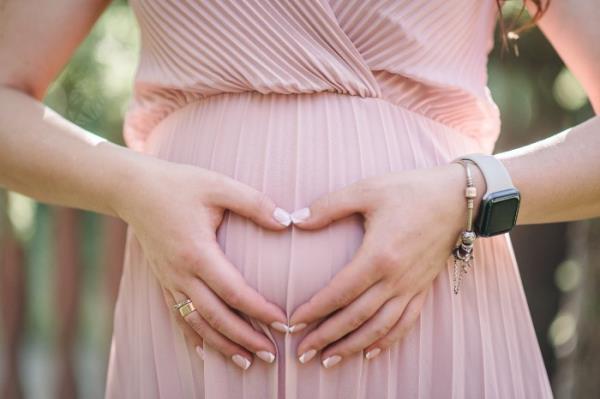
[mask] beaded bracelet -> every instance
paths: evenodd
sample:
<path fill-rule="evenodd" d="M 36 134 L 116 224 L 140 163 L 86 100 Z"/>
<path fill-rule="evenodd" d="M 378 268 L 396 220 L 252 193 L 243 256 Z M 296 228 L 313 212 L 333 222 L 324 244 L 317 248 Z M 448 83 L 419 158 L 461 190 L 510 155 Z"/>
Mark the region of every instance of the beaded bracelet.
<path fill-rule="evenodd" d="M 467 221 L 465 230 L 461 234 L 453 251 L 454 261 L 454 280 L 453 278 L 454 293 L 458 294 L 463 277 L 472 267 L 473 255 L 473 245 L 477 237 L 473 229 L 473 217 L 474 199 L 477 195 L 477 191 L 474 185 L 470 167 L 471 160 L 458 160 L 454 162 L 461 163 L 465 168 L 467 179 L 467 186 L 465 190 L 465 197 L 467 201 Z"/>

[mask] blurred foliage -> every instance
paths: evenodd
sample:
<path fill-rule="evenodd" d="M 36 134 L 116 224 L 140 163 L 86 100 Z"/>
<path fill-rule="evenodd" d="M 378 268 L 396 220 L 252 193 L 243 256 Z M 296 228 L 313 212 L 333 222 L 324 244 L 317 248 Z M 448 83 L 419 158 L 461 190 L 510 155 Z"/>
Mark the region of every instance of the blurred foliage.
<path fill-rule="evenodd" d="M 135 68 L 138 62 L 139 32 L 131 10 L 126 1 L 115 1 L 101 17 L 89 35 L 76 52 L 67 66 L 51 86 L 45 100 L 46 104 L 73 122 L 86 129 L 122 145 L 121 129 L 123 116 L 132 87 Z"/>
<path fill-rule="evenodd" d="M 509 149 L 531 143 L 584 121 L 594 115 L 592 108 L 582 87 L 566 67 L 551 45 L 539 29 L 535 28 L 522 34 L 518 41 L 519 55 L 505 54 L 501 57 L 499 39 L 499 29 L 496 30 L 496 45 L 490 56 L 488 71 L 489 78 L 488 83 L 494 99 L 501 111 L 502 133 L 497 144 L 496 153 Z M 514 18 L 521 6 L 521 1 L 509 1 L 504 4 L 503 13 L 507 19 Z"/>

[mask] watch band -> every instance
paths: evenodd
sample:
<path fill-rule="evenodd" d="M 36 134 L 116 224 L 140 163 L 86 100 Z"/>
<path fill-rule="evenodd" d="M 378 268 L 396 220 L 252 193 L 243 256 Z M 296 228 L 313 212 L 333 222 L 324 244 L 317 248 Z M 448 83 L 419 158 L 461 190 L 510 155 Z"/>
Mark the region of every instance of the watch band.
<path fill-rule="evenodd" d="M 515 189 L 512 180 L 504 164 L 498 159 L 492 155 L 476 153 L 459 156 L 456 160 L 470 160 L 475 163 L 482 173 L 486 184 L 486 191 L 483 196 L 484 199 L 487 194 L 508 189 Z"/>

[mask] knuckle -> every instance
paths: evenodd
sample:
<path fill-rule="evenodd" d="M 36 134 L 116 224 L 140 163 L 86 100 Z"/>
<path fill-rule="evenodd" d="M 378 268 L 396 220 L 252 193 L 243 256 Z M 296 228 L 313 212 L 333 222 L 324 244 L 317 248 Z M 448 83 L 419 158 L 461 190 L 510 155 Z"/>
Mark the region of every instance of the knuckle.
<path fill-rule="evenodd" d="M 205 267 L 206 263 L 202 258 L 200 255 L 196 255 L 196 257 L 188 262 L 187 264 L 187 268 L 190 272 L 196 276 L 202 276 L 206 271 Z"/>
<path fill-rule="evenodd" d="M 311 205 L 311 213 L 317 214 L 320 219 L 322 219 L 323 223 L 327 225 L 332 223 L 336 221 L 333 215 L 332 210 L 336 205 L 334 200 L 333 195 L 324 195 L 326 196 L 316 199 Z"/>
<path fill-rule="evenodd" d="M 274 353 L 271 342 L 267 339 L 262 337 L 258 334 L 250 334 L 246 335 L 241 333 L 241 344 L 247 349 L 252 352 L 256 352 L 265 349 L 263 348 L 268 348 L 270 352 Z"/>
<path fill-rule="evenodd" d="M 332 300 L 332 304 L 335 309 L 340 308 L 346 305 L 347 303 L 347 295 L 343 294 L 337 294 Z"/>
<path fill-rule="evenodd" d="M 223 332 L 225 328 L 225 324 L 222 319 L 218 318 L 213 318 L 212 321 L 212 323 L 210 324 L 213 329 L 220 332 Z"/>
<path fill-rule="evenodd" d="M 336 342 L 335 344 L 327 348 L 327 350 L 340 355 L 344 357 L 348 356 L 360 351 L 362 349 L 358 341 L 351 339 L 345 339 Z"/>
<path fill-rule="evenodd" d="M 221 330 L 224 324 L 222 318 L 215 312 L 210 310 L 204 313 L 203 316 L 205 320 L 213 329 L 217 330 Z"/>
<path fill-rule="evenodd" d="M 234 341 L 240 345 L 246 350 L 252 353 L 257 353 L 255 352 L 267 350 L 272 353 L 276 353 L 275 352 L 272 345 L 268 339 L 266 343 L 262 340 L 258 338 L 247 338 L 244 337 L 240 338 L 236 338 Z"/>
<path fill-rule="evenodd" d="M 217 351 L 226 356 L 230 357 L 234 354 L 244 352 L 242 348 L 228 341 L 211 337 L 209 340 L 207 337 L 206 341 L 212 346 L 215 347 Z"/>
<path fill-rule="evenodd" d="M 315 337 L 311 346 L 309 347 L 316 349 L 316 350 L 320 350 L 326 347 L 330 342 L 323 337 Z"/>
<path fill-rule="evenodd" d="M 229 289 L 223 293 L 222 298 L 224 301 L 232 307 L 237 308 L 241 305 L 242 300 L 240 294 L 234 289 Z"/>
<path fill-rule="evenodd" d="M 308 309 L 317 309 L 319 305 L 318 298 L 319 298 L 318 294 L 317 294 L 310 297 L 307 303 L 304 304 L 299 307 L 295 314 L 299 315 L 301 314 L 306 317 L 307 308 Z"/>
<path fill-rule="evenodd" d="M 377 252 L 375 256 L 375 260 L 376 268 L 380 271 L 384 272 L 388 272 L 394 269 L 401 263 L 401 259 L 400 252 L 397 248 L 384 248 Z"/>
<path fill-rule="evenodd" d="M 406 322 L 407 321 L 402 320 L 390 335 L 393 339 L 394 341 L 398 341 L 399 340 L 406 335 L 409 330 L 410 330 L 411 324 Z"/>
<path fill-rule="evenodd" d="M 348 346 L 342 343 L 339 344 L 331 346 L 322 351 L 321 359 L 325 359 L 333 355 L 338 355 L 342 357 L 343 358 L 350 356 L 354 352 Z"/>
<path fill-rule="evenodd" d="M 209 204 L 217 205 L 223 197 L 226 190 L 226 182 L 224 176 L 210 170 L 207 170 L 202 173 L 204 173 L 202 185 L 205 187 L 210 187 L 210 189 L 201 191 L 203 195 L 205 201 Z"/>
<path fill-rule="evenodd" d="M 403 328 L 399 328 L 397 329 L 387 336 L 386 336 L 384 340 L 387 347 L 391 347 L 393 344 L 402 340 L 406 333 L 405 329 Z"/>
<path fill-rule="evenodd" d="M 305 343 L 307 347 L 314 348 L 318 350 L 323 348 L 324 347 L 328 344 L 328 341 L 324 335 L 320 331 L 316 331 L 310 338 L 311 339 L 305 339 Z"/>
<path fill-rule="evenodd" d="M 418 318 L 420 314 L 420 310 L 416 308 L 410 307 L 406 310 L 406 321 L 401 323 L 404 323 L 408 325 L 412 325 Z"/>
<path fill-rule="evenodd" d="M 354 196 L 355 194 L 364 198 L 368 198 L 371 194 L 373 190 L 372 189 L 372 180 L 370 179 L 361 179 L 359 180 L 354 182 L 352 188 Z"/>
<path fill-rule="evenodd" d="M 210 247 L 210 243 L 203 243 L 201 244 L 195 244 L 183 245 L 180 249 L 176 258 L 177 267 L 181 270 L 188 271 L 199 276 L 203 273 L 207 264 L 205 252 L 214 250 Z"/>
<path fill-rule="evenodd" d="M 412 317 L 407 317 L 406 319 L 401 321 L 401 325 L 402 327 L 405 332 L 409 332 L 412 328 L 416 326 L 419 315 L 417 314 L 416 316 Z"/>
<path fill-rule="evenodd" d="M 387 335 L 390 331 L 392 329 L 393 325 L 394 324 L 388 322 L 377 326 L 374 330 L 373 334 L 375 338 L 380 338 Z"/>
<path fill-rule="evenodd" d="M 349 343 L 347 344 L 341 345 L 339 350 L 341 354 L 346 355 L 351 355 L 361 351 L 363 347 L 358 343 Z"/>
<path fill-rule="evenodd" d="M 199 260 L 199 251 L 195 246 L 187 244 L 189 245 L 182 245 L 178 250 L 176 257 L 176 262 L 180 264 L 180 266 L 184 266 L 191 265 L 193 266 L 197 264 Z"/>
<path fill-rule="evenodd" d="M 372 344 L 369 348 L 365 350 L 365 353 L 367 353 L 371 350 L 375 348 L 379 348 L 382 352 L 388 349 L 393 343 L 394 338 L 390 336 L 386 336 L 378 340 Z"/>
<path fill-rule="evenodd" d="M 268 196 L 263 192 L 257 191 L 255 195 L 254 194 L 253 205 L 253 210 L 255 215 L 262 213 L 264 209 L 266 209 L 267 205 L 271 202 Z"/>
<path fill-rule="evenodd" d="M 333 299 L 333 303 L 336 308 L 340 308 L 345 306 L 346 304 L 350 303 L 354 296 L 353 292 L 349 291 L 343 291 L 341 292 L 337 292 Z"/>
<path fill-rule="evenodd" d="M 381 186 L 377 177 L 374 177 L 366 179 L 362 179 L 354 183 L 354 194 L 364 199 L 363 204 L 370 204 L 373 206 L 377 206 L 378 203 L 376 202 L 378 198 L 381 194 Z"/>
<path fill-rule="evenodd" d="M 199 318 L 194 316 L 195 315 L 191 315 L 187 317 L 186 316 L 185 321 L 190 327 L 201 336 L 203 336 L 205 332 L 205 327 L 204 325 Z"/>
<path fill-rule="evenodd" d="M 354 330 L 358 328 L 364 324 L 364 322 L 370 317 L 366 314 L 361 312 L 353 317 L 349 323 L 352 328 L 352 330 Z"/>

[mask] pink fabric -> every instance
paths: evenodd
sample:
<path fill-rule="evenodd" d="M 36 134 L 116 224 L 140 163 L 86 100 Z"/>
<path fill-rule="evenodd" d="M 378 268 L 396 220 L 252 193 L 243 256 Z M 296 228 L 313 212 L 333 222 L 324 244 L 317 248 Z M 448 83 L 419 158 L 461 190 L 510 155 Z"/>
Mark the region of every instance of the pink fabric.
<path fill-rule="evenodd" d="M 496 12 L 494 0 L 368 1 L 190 1 L 130 0 L 142 32 L 142 47 L 134 94 L 127 113 L 124 134 L 128 147 L 171 161 L 196 165 L 223 173 L 263 191 L 289 211 L 305 206 L 321 195 L 368 176 L 442 164 L 465 152 L 492 152 L 500 130 L 498 110 L 487 89 L 487 56 L 492 47 Z M 246 372 L 206 344 L 203 362 L 179 330 L 133 234 L 129 230 L 124 271 L 116 310 L 106 394 L 109 398 L 534 398 L 551 397 L 550 387 L 530 317 L 509 235 L 477 240 L 475 264 L 457 297 L 451 291 L 451 262 L 435 280 L 418 322 L 406 338 L 370 361 L 359 353 L 328 370 L 316 359 L 301 365 L 294 355 L 300 339 L 316 327 L 316 323 L 293 335 L 284 335 L 251 318 L 245 318 L 275 344 L 277 360 L 270 365 L 257 358 Z M 225 254 L 261 294 L 290 313 L 320 289 L 351 259 L 362 240 L 363 230 L 359 216 L 343 219 L 321 230 L 308 232 L 293 227 L 282 232 L 270 232 L 235 214 L 228 213 L 217 234 Z"/>

